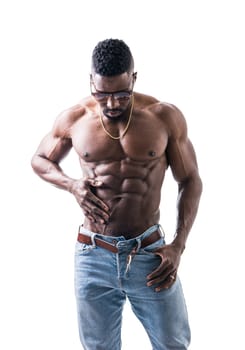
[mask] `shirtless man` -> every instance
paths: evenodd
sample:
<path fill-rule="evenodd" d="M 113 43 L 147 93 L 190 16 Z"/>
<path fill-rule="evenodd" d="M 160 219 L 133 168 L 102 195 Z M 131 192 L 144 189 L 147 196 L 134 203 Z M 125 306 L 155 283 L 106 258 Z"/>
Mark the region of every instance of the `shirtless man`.
<path fill-rule="evenodd" d="M 137 75 L 134 71 L 134 62 L 129 48 L 122 40 L 110 39 L 98 43 L 93 51 L 90 81 L 91 95 L 59 115 L 51 131 L 41 142 L 32 160 L 32 167 L 40 177 L 61 189 L 71 192 L 82 209 L 85 219 L 79 230 L 75 257 L 75 281 L 80 339 L 85 350 L 119 350 L 121 346 L 121 326 L 123 305 L 127 296 L 136 315 L 142 323 L 148 335 L 154 350 L 187 349 L 190 341 L 190 331 L 184 298 L 177 272 L 181 256 L 185 248 L 187 237 L 196 216 L 202 189 L 194 149 L 187 135 L 187 127 L 183 115 L 175 106 L 160 102 L 153 97 L 134 92 L 134 86 Z M 179 189 L 177 223 L 173 241 L 169 244 L 165 243 L 163 231 L 159 223 L 160 214 L 159 210 L 162 184 L 167 167 L 170 167 Z M 78 154 L 83 174 L 82 179 L 73 179 L 65 174 L 59 164 L 73 147 Z"/>

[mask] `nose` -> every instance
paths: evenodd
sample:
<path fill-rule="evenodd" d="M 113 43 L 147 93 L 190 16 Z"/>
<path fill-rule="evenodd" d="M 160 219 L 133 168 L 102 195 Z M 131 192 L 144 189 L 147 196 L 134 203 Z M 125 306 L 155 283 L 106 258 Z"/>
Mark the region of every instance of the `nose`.
<path fill-rule="evenodd" d="M 114 98 L 113 94 L 112 94 L 108 97 L 107 102 L 107 107 L 108 109 L 112 109 L 116 108 L 120 105 L 119 101 Z"/>

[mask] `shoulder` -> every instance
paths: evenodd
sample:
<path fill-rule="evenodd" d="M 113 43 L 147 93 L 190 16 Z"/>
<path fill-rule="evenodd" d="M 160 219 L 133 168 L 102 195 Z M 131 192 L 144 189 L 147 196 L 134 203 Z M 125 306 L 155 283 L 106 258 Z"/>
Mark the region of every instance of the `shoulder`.
<path fill-rule="evenodd" d="M 68 137 L 71 135 L 71 131 L 73 127 L 77 122 L 79 120 L 88 113 L 88 110 L 93 108 L 93 102 L 91 98 L 87 96 L 87 98 L 82 99 L 79 103 L 64 110 L 59 114 L 55 120 L 53 128 L 53 132 L 56 136 L 61 137 Z"/>
<path fill-rule="evenodd" d="M 155 112 L 162 121 L 164 122 L 167 129 L 170 137 L 178 138 L 187 136 L 187 125 L 186 120 L 181 110 L 173 104 L 168 103 L 164 102 L 159 102 L 155 107 Z"/>
<path fill-rule="evenodd" d="M 148 95 L 138 94 L 137 93 L 136 98 L 138 102 L 137 104 L 139 108 L 149 113 L 146 114 L 153 116 L 151 118 L 156 118 L 160 123 L 164 124 L 164 127 L 168 133 L 170 137 L 178 138 L 178 137 L 186 135 L 187 131 L 187 127 L 186 120 L 183 114 L 179 108 L 174 105 L 175 104 L 160 101 L 153 97 Z"/>

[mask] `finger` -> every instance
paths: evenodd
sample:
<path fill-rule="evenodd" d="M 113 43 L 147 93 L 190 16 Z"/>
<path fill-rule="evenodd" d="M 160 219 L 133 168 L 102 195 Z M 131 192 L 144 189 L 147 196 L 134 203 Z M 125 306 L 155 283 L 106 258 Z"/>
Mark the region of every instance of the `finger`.
<path fill-rule="evenodd" d="M 90 200 L 90 201 L 96 205 L 96 207 L 100 207 L 103 211 L 108 212 L 110 209 L 107 204 L 103 202 L 103 201 L 90 191 L 87 191 L 86 196 L 86 198 Z"/>
<path fill-rule="evenodd" d="M 150 280 L 158 276 L 165 270 L 168 269 L 169 264 L 168 259 L 163 256 L 163 255 L 159 253 L 155 253 L 155 255 L 159 255 L 161 259 L 161 262 L 159 266 L 152 272 L 147 276 L 147 279 Z"/>
<path fill-rule="evenodd" d="M 167 268 L 160 272 L 160 274 L 154 278 L 148 279 L 147 286 L 153 286 L 151 285 L 162 283 L 169 278 L 169 276 L 172 270 L 169 266 L 168 268 Z"/>
<path fill-rule="evenodd" d="M 99 198 L 94 194 L 92 193 L 90 189 L 86 188 L 85 187 L 78 195 L 78 200 L 81 207 L 83 207 L 86 205 L 90 205 L 91 208 L 95 206 L 99 208 L 103 211 L 107 213 L 109 211 L 109 207 Z"/>
<path fill-rule="evenodd" d="M 173 274 L 169 274 L 168 278 L 163 282 L 165 283 L 163 283 L 157 287 L 155 289 L 156 292 L 160 292 L 161 290 L 168 289 L 175 283 L 176 279 L 176 273 L 171 273 Z"/>
<path fill-rule="evenodd" d="M 83 208 L 83 212 L 86 217 L 92 222 L 94 222 L 92 223 L 96 222 L 96 220 L 94 216 L 92 216 L 89 210 L 84 208 L 83 206 L 82 210 Z"/>
<path fill-rule="evenodd" d="M 85 213 L 85 215 L 91 222 L 96 223 L 96 219 L 88 213 Z"/>
<path fill-rule="evenodd" d="M 109 217 L 108 213 L 103 212 L 105 211 L 99 210 L 101 209 L 97 207 L 93 207 L 91 213 L 92 216 L 95 217 L 96 220 L 102 223 L 107 223 L 109 219 Z"/>
<path fill-rule="evenodd" d="M 110 209 L 106 203 L 105 203 L 99 198 L 91 191 L 91 187 L 99 187 L 103 185 L 103 183 L 101 180 L 94 178 L 86 178 L 80 183 L 82 184 L 81 189 L 82 187 L 84 192 L 83 197 L 84 197 L 88 199 L 103 210 L 107 212 L 110 210 Z"/>
<path fill-rule="evenodd" d="M 103 185 L 103 182 L 100 180 L 93 178 L 88 178 L 85 180 L 85 184 L 87 184 L 94 187 L 99 187 Z"/>
<path fill-rule="evenodd" d="M 84 215 L 87 217 L 93 222 L 107 223 L 109 219 L 109 215 L 103 211 L 93 205 L 89 205 L 89 202 L 86 203 L 86 205 L 83 201 L 81 204 L 81 206 L 84 212 Z"/>
<path fill-rule="evenodd" d="M 108 213 L 110 209 L 106 204 L 92 193 L 90 193 L 89 198 L 90 201 L 96 205 L 96 207 L 98 207 L 105 212 Z"/>

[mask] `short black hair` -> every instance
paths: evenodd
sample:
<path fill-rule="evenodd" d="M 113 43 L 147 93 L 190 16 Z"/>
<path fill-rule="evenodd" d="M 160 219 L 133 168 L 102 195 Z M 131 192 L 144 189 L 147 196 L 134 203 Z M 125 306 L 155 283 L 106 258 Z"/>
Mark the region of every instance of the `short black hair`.
<path fill-rule="evenodd" d="M 105 76 L 113 76 L 122 74 L 126 72 L 130 72 L 134 67 L 134 61 L 130 49 L 126 43 L 122 40 L 116 39 L 107 39 L 99 42 L 96 46 L 93 51 L 92 56 L 92 68 L 94 72 L 100 75 Z"/>

